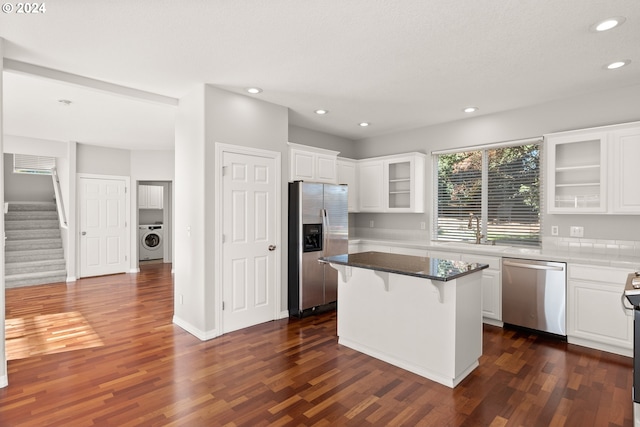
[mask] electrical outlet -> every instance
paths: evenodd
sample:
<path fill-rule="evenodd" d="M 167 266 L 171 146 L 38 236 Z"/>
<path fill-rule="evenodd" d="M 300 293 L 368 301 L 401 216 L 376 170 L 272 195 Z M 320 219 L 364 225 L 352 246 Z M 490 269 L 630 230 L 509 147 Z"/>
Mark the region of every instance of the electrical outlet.
<path fill-rule="evenodd" d="M 420 228 L 421 230 L 425 230 L 426 228 L 426 222 L 420 222 Z"/>
<path fill-rule="evenodd" d="M 570 229 L 570 237 L 583 237 L 584 235 L 584 227 L 580 226 L 571 226 Z"/>
<path fill-rule="evenodd" d="M 370 228 L 373 228 L 374 226 L 374 221 L 372 220 L 370 220 L 369 225 Z"/>
<path fill-rule="evenodd" d="M 551 235 L 554 236 L 558 236 L 559 233 L 558 226 L 552 226 L 551 229 Z"/>

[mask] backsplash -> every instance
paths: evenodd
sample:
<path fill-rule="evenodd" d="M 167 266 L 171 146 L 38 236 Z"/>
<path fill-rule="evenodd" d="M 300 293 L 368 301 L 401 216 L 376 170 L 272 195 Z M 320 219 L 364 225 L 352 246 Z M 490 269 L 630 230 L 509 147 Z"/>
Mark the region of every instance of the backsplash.
<path fill-rule="evenodd" d="M 609 256 L 613 256 L 634 257 L 640 259 L 640 241 L 624 240 L 611 240 L 563 237 L 547 236 L 542 238 L 542 247 L 544 251 L 565 252 L 587 254 L 605 254 Z"/>
<path fill-rule="evenodd" d="M 362 227 L 353 227 L 349 229 L 349 238 L 358 238 L 380 240 L 390 240 L 413 241 L 421 241 L 428 244 L 429 238 L 429 234 L 427 230 L 397 229 L 376 228 Z"/>

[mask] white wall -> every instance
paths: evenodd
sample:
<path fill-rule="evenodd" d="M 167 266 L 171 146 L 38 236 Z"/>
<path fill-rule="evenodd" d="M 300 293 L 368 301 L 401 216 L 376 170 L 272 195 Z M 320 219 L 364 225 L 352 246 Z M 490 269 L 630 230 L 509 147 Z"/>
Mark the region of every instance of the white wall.
<path fill-rule="evenodd" d="M 13 171 L 13 154 L 4 153 L 4 189 L 6 202 L 19 202 L 23 201 L 36 202 L 46 202 L 51 203 L 54 199 L 54 190 L 51 175 L 46 175 L 15 173 Z"/>
<path fill-rule="evenodd" d="M 289 125 L 288 130 L 289 134 L 288 139 L 289 142 L 317 147 L 340 152 L 339 157 L 356 158 L 357 153 L 355 141 L 326 133 L 291 125 Z"/>
<path fill-rule="evenodd" d="M 77 145 L 77 173 L 93 174 L 98 175 L 131 176 L 131 171 L 130 150 L 116 149 L 89 145 L 81 143 Z"/>
<path fill-rule="evenodd" d="M 521 139 L 539 136 L 550 133 L 640 120 L 640 84 L 603 92 L 599 92 L 531 107 L 457 121 L 384 136 L 363 139 L 356 142 L 358 159 L 410 151 L 417 151 L 429 154 L 431 151 Z M 568 236 L 569 225 L 581 225 L 585 227 L 585 238 L 640 240 L 639 216 L 548 215 L 543 217 L 543 235 L 550 235 L 550 225 L 559 225 L 561 237 Z M 368 227 L 370 219 L 384 228 L 413 229 L 419 230 L 419 221 L 429 221 L 429 213 L 408 216 L 401 214 L 355 214 L 355 227 Z M 432 198 L 432 163 L 427 161 L 426 206 L 430 205 Z"/>
<path fill-rule="evenodd" d="M 201 85 L 194 88 L 192 92 L 181 98 L 176 115 L 175 140 L 175 189 L 174 193 L 175 213 L 174 219 L 175 237 L 174 242 L 177 249 L 174 258 L 174 322 L 200 338 L 205 338 L 207 329 L 206 304 L 205 265 L 209 261 L 205 256 L 205 86 Z"/>

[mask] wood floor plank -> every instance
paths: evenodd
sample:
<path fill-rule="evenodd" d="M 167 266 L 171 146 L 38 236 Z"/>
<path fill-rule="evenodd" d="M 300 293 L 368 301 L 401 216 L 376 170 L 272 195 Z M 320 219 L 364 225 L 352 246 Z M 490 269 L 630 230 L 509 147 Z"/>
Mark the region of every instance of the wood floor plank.
<path fill-rule="evenodd" d="M 27 353 L 8 362 L 9 386 L 0 390 L 0 426 L 197 426 L 496 426 L 602 426 L 619 427 L 632 425 L 632 359 L 574 345 L 532 332 L 484 325 L 481 365 L 454 390 L 337 344 L 335 311 L 301 319 L 284 319 L 241 330 L 203 343 L 171 323 L 173 314 L 173 287 L 170 265 L 152 264 L 143 266 L 140 273 L 84 279 L 69 285 L 63 283 L 6 290 L 7 342 L 12 340 Z"/>

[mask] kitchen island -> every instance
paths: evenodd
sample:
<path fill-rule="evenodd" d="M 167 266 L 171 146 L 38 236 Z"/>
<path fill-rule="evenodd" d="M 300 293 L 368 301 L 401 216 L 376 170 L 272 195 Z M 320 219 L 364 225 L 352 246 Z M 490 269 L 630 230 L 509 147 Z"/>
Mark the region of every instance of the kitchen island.
<path fill-rule="evenodd" d="M 489 265 L 441 259 L 376 252 L 364 252 L 320 258 L 321 262 L 328 263 L 339 272 L 338 289 L 338 343 L 453 388 L 477 367 L 482 350 L 481 270 Z"/>

